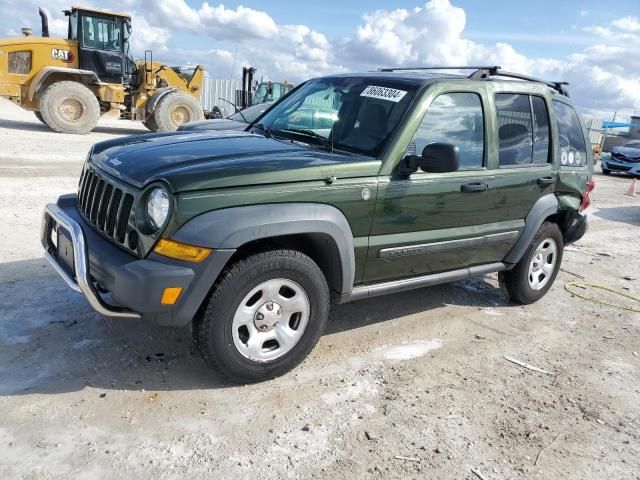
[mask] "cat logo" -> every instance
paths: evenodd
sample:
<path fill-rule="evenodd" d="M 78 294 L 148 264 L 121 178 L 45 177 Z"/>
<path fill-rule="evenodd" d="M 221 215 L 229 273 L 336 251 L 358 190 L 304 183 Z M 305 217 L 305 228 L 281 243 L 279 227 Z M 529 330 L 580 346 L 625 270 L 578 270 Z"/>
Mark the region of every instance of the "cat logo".
<path fill-rule="evenodd" d="M 57 49 L 53 48 L 51 54 L 52 52 L 52 58 L 55 60 L 60 60 L 67 63 L 71 63 L 73 61 L 74 57 L 73 53 L 71 51 L 62 49 Z"/>

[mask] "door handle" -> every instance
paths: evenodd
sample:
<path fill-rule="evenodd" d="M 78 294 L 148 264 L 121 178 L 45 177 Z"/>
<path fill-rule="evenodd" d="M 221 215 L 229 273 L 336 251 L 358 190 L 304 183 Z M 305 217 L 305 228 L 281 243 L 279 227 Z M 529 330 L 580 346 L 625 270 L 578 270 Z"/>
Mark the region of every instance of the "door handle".
<path fill-rule="evenodd" d="M 486 183 L 478 182 L 474 182 L 472 183 L 462 184 L 461 187 L 461 191 L 464 192 L 478 192 L 485 191 L 488 189 L 488 185 Z"/>
<path fill-rule="evenodd" d="M 555 177 L 553 176 L 546 176 L 538 178 L 537 183 L 540 185 L 549 185 L 555 183 Z"/>

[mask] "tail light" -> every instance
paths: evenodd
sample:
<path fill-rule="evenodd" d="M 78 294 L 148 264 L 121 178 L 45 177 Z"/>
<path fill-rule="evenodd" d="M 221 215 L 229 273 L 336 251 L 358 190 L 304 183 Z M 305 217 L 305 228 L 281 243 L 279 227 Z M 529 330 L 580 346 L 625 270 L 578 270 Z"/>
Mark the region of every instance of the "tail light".
<path fill-rule="evenodd" d="M 594 190 L 595 186 L 595 182 L 593 178 L 590 178 L 587 184 L 587 189 L 585 193 L 583 194 L 580 209 L 581 212 L 585 210 L 590 206 L 591 200 L 591 192 Z"/>

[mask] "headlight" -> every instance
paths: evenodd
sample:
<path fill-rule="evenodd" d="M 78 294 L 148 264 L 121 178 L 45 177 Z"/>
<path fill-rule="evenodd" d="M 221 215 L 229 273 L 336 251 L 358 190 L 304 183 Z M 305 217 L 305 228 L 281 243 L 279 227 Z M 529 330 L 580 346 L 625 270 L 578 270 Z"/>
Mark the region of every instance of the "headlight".
<path fill-rule="evenodd" d="M 161 187 L 155 187 L 148 196 L 146 209 L 148 221 L 152 227 L 156 230 L 163 226 L 167 218 L 169 211 L 170 200 L 169 199 L 169 194 L 165 188 Z"/>

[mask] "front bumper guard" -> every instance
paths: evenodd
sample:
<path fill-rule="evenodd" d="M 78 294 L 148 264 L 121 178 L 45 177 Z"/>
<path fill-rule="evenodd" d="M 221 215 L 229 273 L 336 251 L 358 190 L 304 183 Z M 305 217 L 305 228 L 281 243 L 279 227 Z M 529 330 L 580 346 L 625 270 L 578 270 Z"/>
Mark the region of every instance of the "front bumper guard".
<path fill-rule="evenodd" d="M 140 319 L 142 315 L 129 309 L 111 305 L 104 301 L 90 277 L 88 253 L 84 235 L 80 224 L 70 217 L 58 206 L 54 204 L 47 204 L 43 216 L 41 233 L 43 245 L 47 245 L 45 252 L 46 257 L 56 271 L 64 280 L 72 290 L 83 294 L 93 309 L 104 316 L 115 318 Z M 51 234 L 55 225 L 64 228 L 70 235 L 73 248 L 73 254 L 75 277 L 71 276 L 60 264 L 54 253 L 54 248 L 51 241 Z"/>

